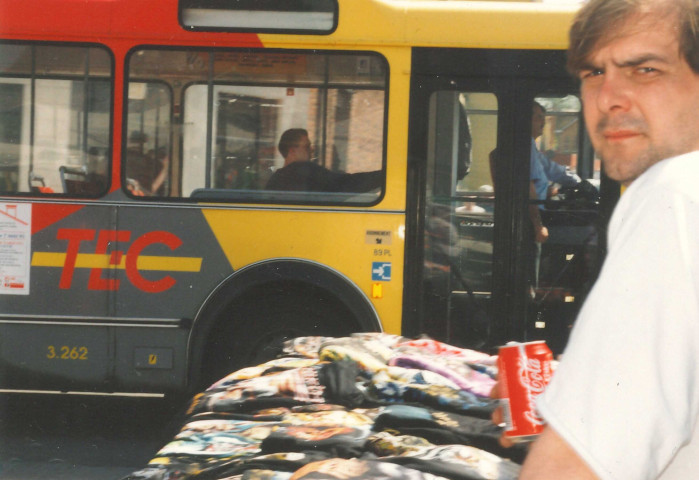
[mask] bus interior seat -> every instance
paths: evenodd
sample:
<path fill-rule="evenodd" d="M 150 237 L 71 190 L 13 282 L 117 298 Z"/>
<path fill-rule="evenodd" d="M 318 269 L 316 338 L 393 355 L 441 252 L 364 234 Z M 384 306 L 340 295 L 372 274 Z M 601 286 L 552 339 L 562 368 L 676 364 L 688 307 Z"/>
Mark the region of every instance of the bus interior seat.
<path fill-rule="evenodd" d="M 45 181 L 43 177 L 35 174 L 34 172 L 30 172 L 29 177 L 29 184 L 30 192 L 35 193 L 46 193 L 46 188 Z"/>
<path fill-rule="evenodd" d="M 99 193 L 99 186 L 88 180 L 86 167 L 82 166 L 61 166 L 59 169 L 62 186 L 64 193 L 76 195 L 95 195 Z"/>

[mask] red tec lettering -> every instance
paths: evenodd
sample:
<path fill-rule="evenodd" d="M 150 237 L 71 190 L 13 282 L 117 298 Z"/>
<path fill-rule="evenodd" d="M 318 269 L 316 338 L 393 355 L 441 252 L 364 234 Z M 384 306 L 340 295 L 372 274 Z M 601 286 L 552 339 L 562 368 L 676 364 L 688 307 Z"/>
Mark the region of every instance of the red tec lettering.
<path fill-rule="evenodd" d="M 159 293 L 172 287 L 177 282 L 172 276 L 167 275 L 157 280 L 149 280 L 143 277 L 138 268 L 138 259 L 144 249 L 155 244 L 162 244 L 174 251 L 182 245 L 181 239 L 172 233 L 164 231 L 152 231 L 144 234 L 134 240 L 125 254 L 124 266 L 127 278 L 136 287 L 143 291 L 151 293 Z M 60 289 L 70 289 L 82 241 L 91 241 L 95 238 L 96 230 L 92 229 L 58 229 L 57 239 L 69 241 L 59 284 Z M 115 242 L 119 245 L 125 245 L 131 238 L 131 232 L 120 230 L 100 230 L 97 236 L 97 242 L 94 253 L 100 255 L 109 254 L 109 265 L 115 267 L 121 264 L 124 253 L 121 249 L 108 251 L 111 244 Z M 88 290 L 119 290 L 120 280 L 113 278 L 103 278 L 103 268 L 91 268 L 88 284 Z"/>

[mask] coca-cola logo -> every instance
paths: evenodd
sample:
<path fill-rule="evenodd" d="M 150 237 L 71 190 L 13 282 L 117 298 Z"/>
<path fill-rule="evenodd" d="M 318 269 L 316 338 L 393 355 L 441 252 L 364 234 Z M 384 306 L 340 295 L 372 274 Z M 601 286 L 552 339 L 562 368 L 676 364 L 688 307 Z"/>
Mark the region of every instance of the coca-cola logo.
<path fill-rule="evenodd" d="M 518 376 L 520 384 L 526 389 L 527 395 L 527 409 L 524 413 L 525 418 L 532 424 L 537 425 L 544 425 L 545 421 L 538 413 L 535 403 L 535 399 L 539 394 L 543 392 L 550 378 L 550 372 L 545 372 L 543 362 L 539 359 L 520 356 L 518 359 Z"/>
<path fill-rule="evenodd" d="M 547 380 L 544 376 L 541 360 L 535 358 L 519 357 L 518 360 L 518 373 L 520 384 L 533 394 L 538 394 L 544 391 L 547 381 Z"/>
<path fill-rule="evenodd" d="M 545 420 L 541 417 L 533 404 L 533 399 L 530 399 L 529 406 L 530 409 L 523 413 L 525 417 L 530 424 L 541 426 L 545 425 Z"/>

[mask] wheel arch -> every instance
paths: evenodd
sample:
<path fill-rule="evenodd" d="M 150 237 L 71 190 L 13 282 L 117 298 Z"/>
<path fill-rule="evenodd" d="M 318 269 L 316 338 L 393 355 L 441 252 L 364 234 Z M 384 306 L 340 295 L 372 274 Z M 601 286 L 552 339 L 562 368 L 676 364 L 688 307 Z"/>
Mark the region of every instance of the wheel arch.
<path fill-rule="evenodd" d="M 362 331 L 381 331 L 382 327 L 375 308 L 366 295 L 345 275 L 320 263 L 302 259 L 286 258 L 263 261 L 248 265 L 233 273 L 218 285 L 206 299 L 193 321 L 188 343 L 188 385 L 197 384 L 203 361 L 205 348 L 214 328 L 237 303 L 257 298 L 264 300 L 259 291 L 266 286 L 277 284 L 292 285 L 301 289 L 314 289 L 324 291 L 330 299 L 343 305 L 349 312 L 357 327 Z"/>

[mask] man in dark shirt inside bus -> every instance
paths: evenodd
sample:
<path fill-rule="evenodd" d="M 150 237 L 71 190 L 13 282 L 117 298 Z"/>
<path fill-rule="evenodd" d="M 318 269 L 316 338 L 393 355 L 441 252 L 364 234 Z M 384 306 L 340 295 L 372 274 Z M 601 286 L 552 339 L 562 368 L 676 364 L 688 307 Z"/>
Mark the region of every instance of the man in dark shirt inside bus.
<path fill-rule="evenodd" d="M 265 188 L 270 190 L 316 192 L 367 192 L 379 188 L 382 181 L 382 171 L 354 173 L 334 172 L 311 161 L 312 148 L 308 133 L 305 129 L 295 128 L 284 131 L 277 146 L 284 159 L 284 165 L 273 173 Z"/>

